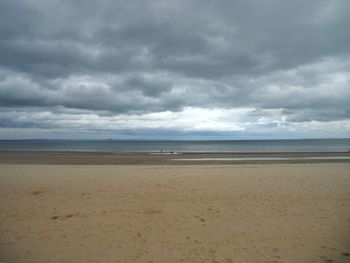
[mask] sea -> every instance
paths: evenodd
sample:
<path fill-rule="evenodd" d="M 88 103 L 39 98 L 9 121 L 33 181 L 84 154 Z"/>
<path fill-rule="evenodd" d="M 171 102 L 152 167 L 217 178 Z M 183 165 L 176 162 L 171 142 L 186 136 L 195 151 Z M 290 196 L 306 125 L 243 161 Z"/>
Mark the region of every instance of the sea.
<path fill-rule="evenodd" d="M 294 139 L 272 140 L 91 140 L 0 140 L 0 151 L 70 151 L 131 153 L 140 152 L 154 153 L 167 152 L 260 152 L 346 152 L 350 151 L 350 138 L 344 139 Z"/>

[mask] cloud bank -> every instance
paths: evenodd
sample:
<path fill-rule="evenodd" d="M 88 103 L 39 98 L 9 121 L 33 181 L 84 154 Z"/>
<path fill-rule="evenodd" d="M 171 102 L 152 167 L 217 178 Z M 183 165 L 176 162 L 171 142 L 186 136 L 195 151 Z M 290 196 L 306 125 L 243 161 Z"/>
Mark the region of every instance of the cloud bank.
<path fill-rule="evenodd" d="M 249 138 L 348 137 L 350 133 L 350 41 L 350 2 L 346 0 L 279 1 L 275 0 L 189 1 L 152 0 L 148 1 L 77 0 L 73 1 L 59 0 L 40 1 L 34 0 L 0 1 L 0 138 L 11 138 L 52 137 L 57 138 L 83 137 L 90 138 L 161 138 Z"/>

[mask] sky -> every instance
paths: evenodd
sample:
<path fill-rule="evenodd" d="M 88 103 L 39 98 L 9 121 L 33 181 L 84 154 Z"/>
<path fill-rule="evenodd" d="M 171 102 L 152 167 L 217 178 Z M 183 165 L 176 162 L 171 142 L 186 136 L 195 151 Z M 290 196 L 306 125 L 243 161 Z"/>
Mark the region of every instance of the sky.
<path fill-rule="evenodd" d="M 56 138 L 61 139 L 238 139 L 321 138 L 350 137 L 350 0 L 344 0 L 175 0 L 1 0 L 0 5 L 0 139 Z"/>

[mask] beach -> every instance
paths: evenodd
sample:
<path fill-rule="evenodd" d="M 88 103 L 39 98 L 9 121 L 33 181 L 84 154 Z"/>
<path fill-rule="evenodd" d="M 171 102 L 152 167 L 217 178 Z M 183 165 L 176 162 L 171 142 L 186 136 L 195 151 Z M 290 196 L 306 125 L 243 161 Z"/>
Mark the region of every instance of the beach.
<path fill-rule="evenodd" d="M 138 156 L 128 155 L 116 156 L 88 153 L 84 155 L 77 153 L 16 153 L 0 153 L 0 262 L 217 262 L 350 262 L 350 160 L 300 161 L 291 163 L 287 161 L 239 162 L 170 162 L 168 157 L 156 155 Z"/>

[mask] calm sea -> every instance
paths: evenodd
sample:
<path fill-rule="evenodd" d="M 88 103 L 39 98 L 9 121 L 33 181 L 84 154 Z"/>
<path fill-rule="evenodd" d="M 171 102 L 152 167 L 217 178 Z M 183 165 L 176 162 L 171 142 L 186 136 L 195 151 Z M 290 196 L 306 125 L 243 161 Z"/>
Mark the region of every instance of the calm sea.
<path fill-rule="evenodd" d="M 349 151 L 350 147 L 350 139 L 299 139 L 297 140 L 208 140 L 179 141 L 161 140 L 157 140 L 153 141 L 149 140 L 0 140 L 0 150 L 9 150 L 62 151 L 86 151 L 109 152 L 158 152 L 163 151 L 186 152 L 276 152 L 287 151 L 291 152 L 334 151 Z"/>

